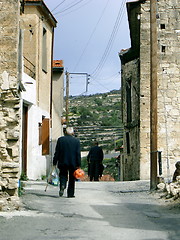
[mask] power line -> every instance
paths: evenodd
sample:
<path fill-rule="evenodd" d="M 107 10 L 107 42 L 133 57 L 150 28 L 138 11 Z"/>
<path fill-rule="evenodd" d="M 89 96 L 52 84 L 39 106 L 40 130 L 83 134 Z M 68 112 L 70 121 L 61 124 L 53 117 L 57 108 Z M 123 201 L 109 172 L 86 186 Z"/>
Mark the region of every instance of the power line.
<path fill-rule="evenodd" d="M 120 9 L 118 13 L 114 27 L 109 40 L 107 46 L 103 55 L 98 65 L 91 75 L 96 76 L 94 75 L 98 75 L 98 71 L 99 73 L 102 69 L 106 61 L 110 51 L 112 47 L 113 42 L 117 33 L 121 18 L 122 18 L 122 14 L 123 6 L 125 1 L 123 2 L 122 3 Z"/>
<path fill-rule="evenodd" d="M 50 11 L 52 12 L 65 2 L 67 0 L 64 0 L 60 3 L 53 9 Z"/>
<path fill-rule="evenodd" d="M 101 78 L 101 80 L 106 80 L 114 78 L 112 79 L 114 79 L 118 77 L 120 73 L 121 72 L 118 72 L 114 74 L 105 78 Z"/>
<path fill-rule="evenodd" d="M 58 4 L 55 8 L 50 11 L 50 12 L 53 16 L 58 15 L 58 14 L 67 10 L 73 7 L 74 6 L 75 6 L 81 2 L 85 0 L 81 0 L 76 3 L 72 5 L 68 4 L 71 6 L 69 7 L 68 8 L 56 13 L 52 14 L 52 12 L 65 2 L 67 0 L 63 0 L 62 2 Z M 44 23 L 48 21 L 51 17 L 49 13 L 49 17 L 45 18 L 45 22 L 44 20 Z M 35 28 L 38 24 L 40 22 L 37 23 L 33 26 L 32 27 L 34 30 Z M 86 4 L 83 5 L 83 6 L 90 2 L 91 1 L 93 0 L 88 1 Z M 44 19 L 44 18 L 39 18 L 43 21 Z"/>
<path fill-rule="evenodd" d="M 102 83 L 97 80 L 94 79 L 94 81 L 98 83 L 100 86 L 109 91 L 111 90 L 107 88 L 102 84 Z M 93 78 L 92 77 L 92 79 L 93 79 Z"/>
<path fill-rule="evenodd" d="M 54 15 L 57 15 L 66 11 L 77 5 L 83 1 L 85 0 L 78 0 L 80 1 L 76 2 L 68 7 L 67 5 L 67 8 L 64 9 L 58 12 L 54 13 Z"/>
<path fill-rule="evenodd" d="M 83 51 L 82 52 L 82 53 L 79 58 L 74 68 L 74 70 L 75 70 L 82 58 L 91 40 L 98 26 L 98 25 L 102 18 L 109 2 L 111 0 L 107 0 L 106 4 L 100 16 L 100 17 L 97 22 L 94 29 L 91 34 L 89 39 L 88 40 L 86 45 Z"/>
<path fill-rule="evenodd" d="M 75 11 L 76 11 L 81 8 L 88 4 L 88 3 L 92 1 L 93 0 L 89 0 L 89 1 L 78 7 L 73 10 L 68 12 L 64 14 L 61 14 L 61 17 L 63 17 Z"/>
<path fill-rule="evenodd" d="M 119 9 L 118 15 L 115 22 L 114 27 L 109 40 L 103 55 L 98 65 L 95 69 L 91 74 L 93 76 L 97 76 L 99 74 L 103 67 L 106 61 L 113 44 L 115 38 L 117 34 L 119 27 L 120 24 L 124 13 L 124 5 L 126 1 L 127 0 L 124 0 L 121 4 L 120 11 Z"/>

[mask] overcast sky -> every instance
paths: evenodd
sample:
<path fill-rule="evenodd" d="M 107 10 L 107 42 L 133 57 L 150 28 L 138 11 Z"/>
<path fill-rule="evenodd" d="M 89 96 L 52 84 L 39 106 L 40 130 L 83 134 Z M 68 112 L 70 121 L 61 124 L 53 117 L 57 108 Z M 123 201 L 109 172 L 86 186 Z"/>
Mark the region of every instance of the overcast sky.
<path fill-rule="evenodd" d="M 126 0 L 44 0 L 44 1 L 58 22 L 55 34 L 54 59 L 59 60 L 63 59 L 65 71 L 72 73 L 86 73 L 91 75 L 90 82 L 88 86 L 88 92 L 84 93 L 86 90 L 86 76 L 82 75 L 70 74 L 70 95 L 90 94 L 107 92 L 116 89 L 120 89 L 120 60 L 118 54 L 121 49 L 125 49 L 130 47 L 129 28 L 127 20 L 126 5 Z"/>

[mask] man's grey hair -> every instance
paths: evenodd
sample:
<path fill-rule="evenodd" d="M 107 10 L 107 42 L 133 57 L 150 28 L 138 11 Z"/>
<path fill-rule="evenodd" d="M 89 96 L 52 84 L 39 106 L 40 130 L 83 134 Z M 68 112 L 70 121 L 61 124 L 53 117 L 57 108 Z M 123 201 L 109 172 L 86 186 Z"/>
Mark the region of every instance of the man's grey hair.
<path fill-rule="evenodd" d="M 74 134 L 74 130 L 73 127 L 67 127 L 66 129 L 66 133 L 69 135 L 73 135 Z"/>

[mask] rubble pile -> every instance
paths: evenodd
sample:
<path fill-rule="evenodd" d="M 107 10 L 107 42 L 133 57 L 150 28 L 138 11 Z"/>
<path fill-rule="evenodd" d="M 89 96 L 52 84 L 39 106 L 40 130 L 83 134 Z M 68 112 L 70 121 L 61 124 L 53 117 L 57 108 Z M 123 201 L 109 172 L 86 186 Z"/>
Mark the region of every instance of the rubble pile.
<path fill-rule="evenodd" d="M 180 199 L 180 176 L 177 176 L 176 179 L 176 181 L 169 183 L 159 183 L 157 187 L 159 191 L 161 191 L 165 193 L 162 197 L 165 197 L 167 199 L 173 198 L 174 200 L 179 199 Z"/>
<path fill-rule="evenodd" d="M 21 204 L 19 200 L 19 197 L 17 196 L 11 196 L 11 197 L 6 193 L 2 193 L 4 194 L 0 194 L 0 211 L 10 211 L 19 210 L 21 206 Z"/>

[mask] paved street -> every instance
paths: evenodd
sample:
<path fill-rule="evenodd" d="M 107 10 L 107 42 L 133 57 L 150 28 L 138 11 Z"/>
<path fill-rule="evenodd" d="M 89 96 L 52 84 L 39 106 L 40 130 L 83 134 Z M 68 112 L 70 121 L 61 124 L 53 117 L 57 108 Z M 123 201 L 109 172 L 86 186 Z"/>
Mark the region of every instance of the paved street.
<path fill-rule="evenodd" d="M 127 182 L 76 182 L 76 198 L 67 198 L 65 193 L 63 197 L 58 198 L 58 188 L 50 185 L 48 187 L 47 192 L 44 191 L 46 183 L 36 181 L 34 182 L 27 182 L 25 188 L 25 192 L 22 198 L 24 205 L 24 210 L 13 212 L 0 212 L 0 240 L 57 240 L 59 239 L 92 240 L 180 240 L 180 225 L 179 223 L 180 213 L 178 209 L 171 209 L 164 205 L 164 200 L 159 200 L 157 194 L 149 193 L 149 182 L 145 181 Z"/>

